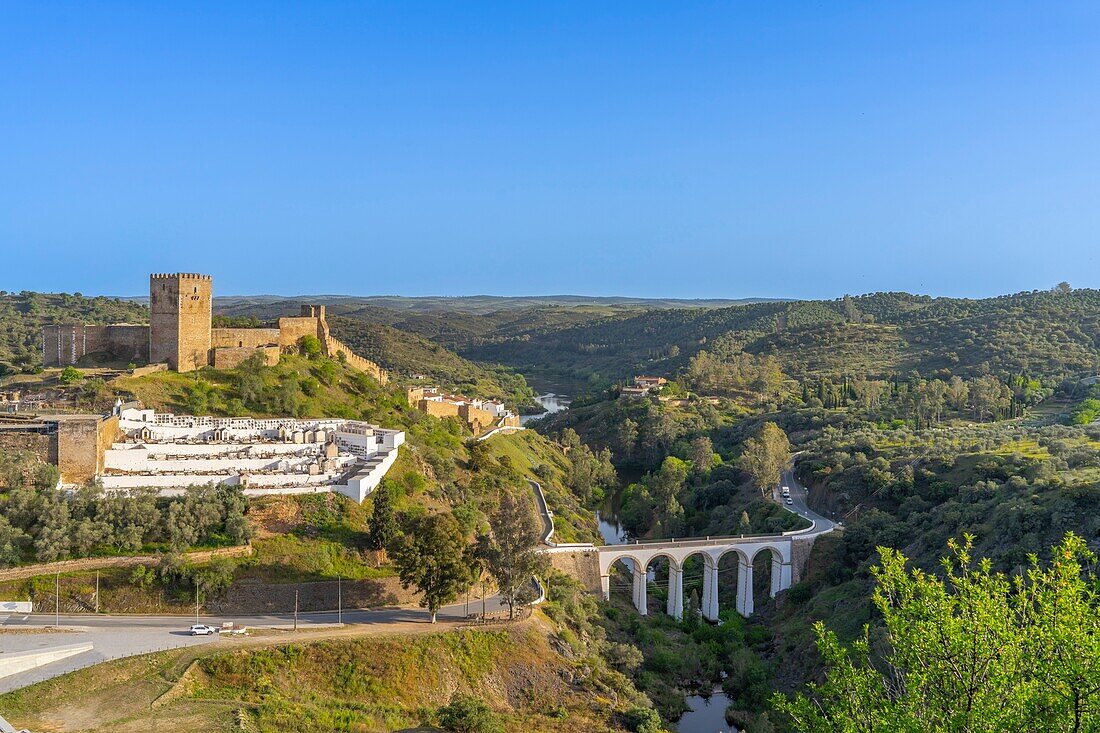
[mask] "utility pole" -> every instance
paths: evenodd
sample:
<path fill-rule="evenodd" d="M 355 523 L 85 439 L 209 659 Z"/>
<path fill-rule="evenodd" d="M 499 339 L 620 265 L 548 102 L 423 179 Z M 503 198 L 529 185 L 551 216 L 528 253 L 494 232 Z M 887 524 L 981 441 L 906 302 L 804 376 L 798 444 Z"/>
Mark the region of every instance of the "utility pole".
<path fill-rule="evenodd" d="M 98 614 L 100 605 L 99 591 L 99 587 L 100 573 L 97 569 L 96 576 L 95 606 L 95 613 Z"/>
<path fill-rule="evenodd" d="M 199 619 L 199 589 L 196 584 L 195 591 L 195 613 L 196 623 Z"/>
<path fill-rule="evenodd" d="M 338 623 L 342 625 L 342 576 L 338 574 Z"/>
<path fill-rule="evenodd" d="M 59 628 L 59 578 L 60 574 L 58 570 L 55 576 L 55 628 Z"/>
<path fill-rule="evenodd" d="M 294 624 L 293 629 L 296 632 L 298 629 L 298 623 L 299 601 L 299 592 L 296 588 L 295 593 L 294 620 Z"/>

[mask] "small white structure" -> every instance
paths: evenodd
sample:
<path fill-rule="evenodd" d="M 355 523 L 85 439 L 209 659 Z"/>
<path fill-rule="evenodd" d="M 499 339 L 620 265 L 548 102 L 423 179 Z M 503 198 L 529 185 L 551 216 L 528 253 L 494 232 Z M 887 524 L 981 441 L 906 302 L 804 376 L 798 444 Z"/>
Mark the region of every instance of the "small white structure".
<path fill-rule="evenodd" d="M 145 487 L 158 488 L 161 495 L 177 495 L 189 487 L 213 484 L 240 485 L 248 495 L 313 493 L 335 491 L 360 502 L 376 488 L 396 459 L 398 450 L 405 437 L 403 431 L 385 429 L 359 421 L 339 419 L 310 420 L 200 417 L 159 413 L 152 410 L 118 406 L 119 426 L 125 438 L 105 451 L 102 473 L 97 477 L 106 490 L 122 491 Z"/>

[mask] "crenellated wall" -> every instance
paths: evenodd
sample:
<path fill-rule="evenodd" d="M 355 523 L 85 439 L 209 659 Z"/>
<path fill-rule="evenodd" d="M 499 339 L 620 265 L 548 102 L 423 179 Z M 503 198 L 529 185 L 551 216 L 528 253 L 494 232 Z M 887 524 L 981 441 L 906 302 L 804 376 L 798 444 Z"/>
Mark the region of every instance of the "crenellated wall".
<path fill-rule="evenodd" d="M 150 274 L 149 285 L 150 325 L 48 325 L 43 328 L 42 346 L 43 364 L 48 367 L 74 365 L 85 355 L 102 353 L 140 363 L 166 363 L 170 369 L 183 372 L 212 365 L 218 368 L 233 368 L 257 350 L 262 350 L 267 364 L 277 363 L 279 353 L 295 350 L 301 338 L 307 335 L 317 337 L 326 356 L 340 358 L 351 367 L 369 374 L 382 383 L 388 381 L 388 373 L 377 364 L 357 355 L 330 333 L 326 319 L 326 307 L 321 305 L 302 305 L 299 316 L 279 318 L 278 328 L 212 328 L 212 277 L 193 273 Z"/>

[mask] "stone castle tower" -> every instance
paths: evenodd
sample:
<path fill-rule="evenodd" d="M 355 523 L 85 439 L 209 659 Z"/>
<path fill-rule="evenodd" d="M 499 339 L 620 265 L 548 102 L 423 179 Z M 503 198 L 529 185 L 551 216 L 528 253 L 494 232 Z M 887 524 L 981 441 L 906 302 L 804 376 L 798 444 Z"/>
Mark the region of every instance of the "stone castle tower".
<path fill-rule="evenodd" d="M 191 371 L 208 365 L 212 339 L 212 281 L 211 276 L 191 273 L 155 274 L 150 276 L 150 296 L 149 359 L 150 363 L 167 362 L 169 368 L 181 372 Z"/>

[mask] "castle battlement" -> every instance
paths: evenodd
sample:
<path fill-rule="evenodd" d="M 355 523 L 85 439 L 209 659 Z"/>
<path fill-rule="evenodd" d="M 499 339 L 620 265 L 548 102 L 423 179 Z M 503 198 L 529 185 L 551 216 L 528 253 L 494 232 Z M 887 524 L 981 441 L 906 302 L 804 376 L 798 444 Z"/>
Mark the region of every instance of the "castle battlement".
<path fill-rule="evenodd" d="M 150 280 L 162 280 L 167 279 L 172 280 L 176 279 L 181 280 L 197 280 L 212 281 L 212 276 L 199 273 L 155 273 L 150 275 Z"/>

